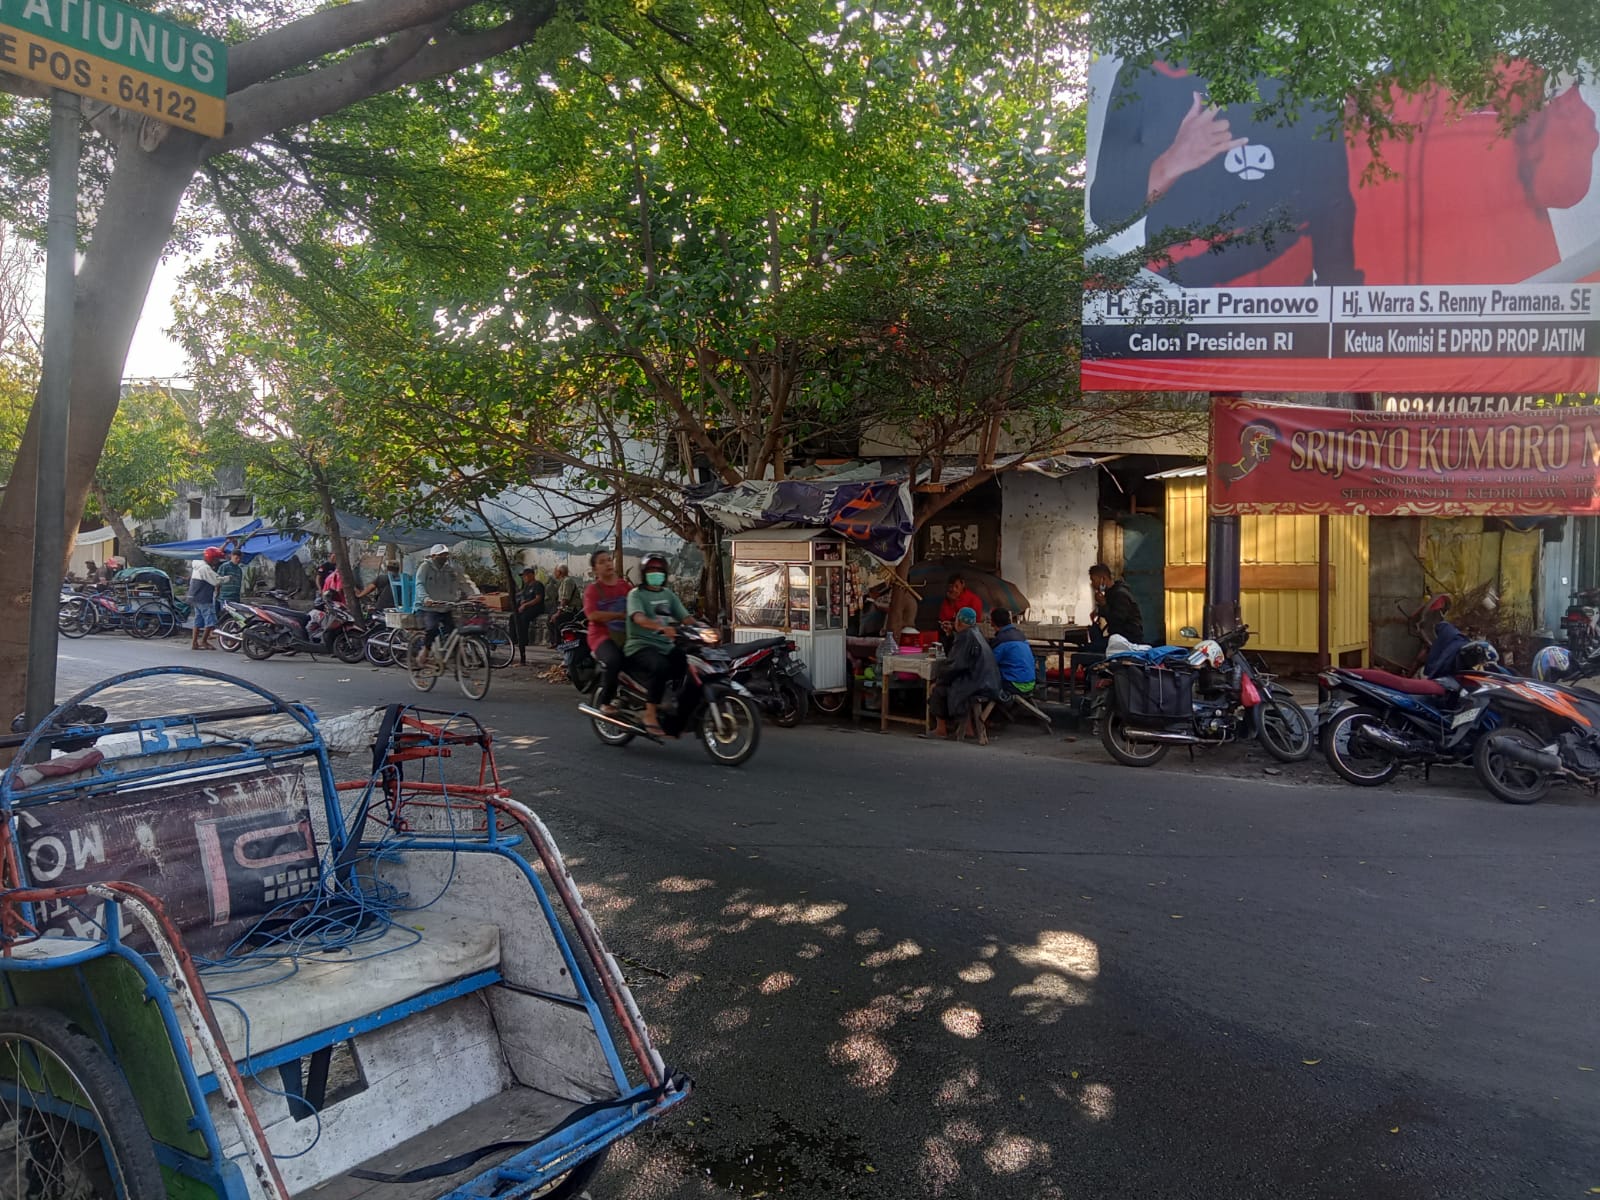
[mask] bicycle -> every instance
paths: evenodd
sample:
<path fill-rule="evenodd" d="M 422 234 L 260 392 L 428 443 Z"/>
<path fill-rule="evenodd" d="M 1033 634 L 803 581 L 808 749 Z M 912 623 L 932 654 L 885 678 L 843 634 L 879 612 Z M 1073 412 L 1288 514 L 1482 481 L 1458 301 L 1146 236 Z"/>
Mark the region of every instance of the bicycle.
<path fill-rule="evenodd" d="M 414 633 L 408 645 L 405 663 L 412 686 L 420 691 L 430 691 L 447 669 L 453 668 L 457 682 L 465 696 L 475 700 L 483 699 L 489 689 L 492 671 L 486 642 L 481 635 L 465 631 L 458 625 L 436 642 L 425 663 L 423 657 L 426 634 L 420 630 Z M 453 612 L 462 613 L 482 611 L 482 606 L 469 602 L 450 605 Z"/>

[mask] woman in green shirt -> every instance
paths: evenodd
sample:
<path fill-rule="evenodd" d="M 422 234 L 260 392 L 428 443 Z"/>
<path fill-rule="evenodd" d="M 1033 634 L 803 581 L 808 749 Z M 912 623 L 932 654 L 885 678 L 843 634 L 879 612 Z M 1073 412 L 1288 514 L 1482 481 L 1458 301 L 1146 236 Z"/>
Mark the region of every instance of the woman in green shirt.
<path fill-rule="evenodd" d="M 668 683 L 681 675 L 686 668 L 686 654 L 675 644 L 674 631 L 677 624 L 689 618 L 689 612 L 675 593 L 665 587 L 668 563 L 662 555 L 651 555 L 645 559 L 642 569 L 643 585 L 629 592 L 626 607 L 626 639 L 624 649 L 630 671 L 647 680 L 647 702 L 644 720 L 646 730 L 654 736 L 663 736 L 656 711 Z"/>

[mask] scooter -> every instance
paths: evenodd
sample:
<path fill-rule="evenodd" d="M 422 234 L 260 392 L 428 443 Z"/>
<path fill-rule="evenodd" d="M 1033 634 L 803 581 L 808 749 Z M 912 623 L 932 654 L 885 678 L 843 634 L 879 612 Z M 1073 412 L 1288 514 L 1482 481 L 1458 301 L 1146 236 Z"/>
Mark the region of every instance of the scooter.
<path fill-rule="evenodd" d="M 1499 719 L 1499 728 L 1477 741 L 1472 761 L 1482 784 L 1501 801 L 1522 806 L 1543 799 L 1553 782 L 1571 782 L 1600 794 L 1600 695 L 1588 690 L 1517 678 L 1496 678 L 1485 687 L 1482 700 L 1491 714 Z"/>
<path fill-rule="evenodd" d="M 319 600 L 308 612 L 267 604 L 237 604 L 254 618 L 242 632 L 243 649 L 247 657 L 260 662 L 277 654 L 306 653 L 314 658 L 319 654 L 332 654 L 347 663 L 361 662 L 365 656 L 366 632 L 343 605 Z"/>
<path fill-rule="evenodd" d="M 658 711 L 660 726 L 666 736 L 676 738 L 687 732 L 696 735 L 709 756 L 720 765 L 739 766 L 755 754 L 760 738 L 760 711 L 747 689 L 732 678 L 729 654 L 718 647 L 718 632 L 700 624 L 677 625 L 674 634 L 675 645 L 686 652 L 685 674 L 671 683 Z M 659 744 L 664 739 L 649 732 L 642 723 L 648 687 L 625 669 L 620 678 L 616 700 L 617 714 L 607 714 L 600 708 L 598 680 L 592 703 L 579 704 L 579 711 L 590 718 L 596 736 L 606 745 L 620 747 L 641 736 Z"/>
<path fill-rule="evenodd" d="M 796 652 L 796 644 L 785 636 L 776 636 L 735 644 L 730 650 L 735 656 L 732 663 L 732 677 L 747 688 L 760 706 L 780 727 L 791 728 L 800 724 L 806 717 L 813 688 L 805 663 Z"/>

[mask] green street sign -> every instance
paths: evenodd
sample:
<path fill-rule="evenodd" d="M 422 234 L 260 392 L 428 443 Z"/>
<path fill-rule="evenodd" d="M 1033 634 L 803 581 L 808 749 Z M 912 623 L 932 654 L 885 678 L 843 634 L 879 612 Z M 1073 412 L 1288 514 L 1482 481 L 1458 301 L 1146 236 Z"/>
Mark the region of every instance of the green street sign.
<path fill-rule="evenodd" d="M 225 126 L 227 44 L 191 28 L 111 0 L 0 0 L 0 70 L 131 110 L 175 126 L 210 136 L 221 136 Z"/>

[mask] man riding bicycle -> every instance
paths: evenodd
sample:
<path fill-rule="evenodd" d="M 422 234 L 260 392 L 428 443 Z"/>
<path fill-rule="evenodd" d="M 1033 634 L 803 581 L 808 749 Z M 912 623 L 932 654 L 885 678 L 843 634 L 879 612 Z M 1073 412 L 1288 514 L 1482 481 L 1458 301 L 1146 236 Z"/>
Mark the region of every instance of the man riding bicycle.
<path fill-rule="evenodd" d="M 448 636 L 454 629 L 454 619 L 451 605 L 478 595 L 480 591 L 458 566 L 450 561 L 451 549 L 442 543 L 429 548 L 426 560 L 418 567 L 415 582 L 419 606 L 423 614 L 425 636 L 420 666 L 428 665 L 431 648 L 441 635 Z"/>

